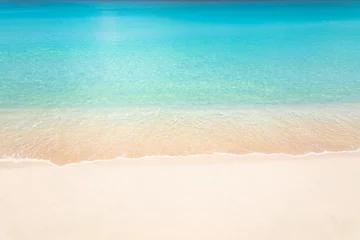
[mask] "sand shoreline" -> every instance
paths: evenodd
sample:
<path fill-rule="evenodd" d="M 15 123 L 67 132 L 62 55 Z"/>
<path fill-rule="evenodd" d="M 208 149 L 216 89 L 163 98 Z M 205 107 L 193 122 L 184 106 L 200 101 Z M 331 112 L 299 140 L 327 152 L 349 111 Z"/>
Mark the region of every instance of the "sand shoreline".
<path fill-rule="evenodd" d="M 252 240 L 271 239 L 358 240 L 360 236 L 360 152 L 340 153 L 316 154 L 298 157 L 272 155 L 268 156 L 252 155 L 242 156 L 220 155 L 177 157 L 152 157 L 130 160 L 123 159 L 72 164 L 60 167 L 43 162 L 0 162 L 0 239 L 8 240 L 37 239 L 127 239 L 131 240 L 146 239 L 248 239 Z"/>
<path fill-rule="evenodd" d="M 191 111 L 165 110 L 107 109 L 69 109 L 15 110 L 1 111 L 0 128 L 2 135 L 0 139 L 0 157 L 47 159 L 59 165 L 86 160 L 111 159 L 121 156 L 136 158 L 145 156 L 166 155 L 172 156 L 206 154 L 221 152 L 236 154 L 246 154 L 256 152 L 267 153 L 283 153 L 301 155 L 310 152 L 334 152 L 360 149 L 360 111 L 351 104 L 342 108 L 338 105 L 323 106 L 323 108 L 311 106 L 294 108 L 274 109 L 237 109 L 199 111 L 195 113 Z"/>
<path fill-rule="evenodd" d="M 100 164 L 104 163 L 111 164 L 134 165 L 142 164 L 143 165 L 179 165 L 209 164 L 246 163 L 277 161 L 311 160 L 329 159 L 338 158 L 360 158 L 360 149 L 355 150 L 328 152 L 311 152 L 304 154 L 272 153 L 256 153 L 258 152 L 243 154 L 220 153 L 185 155 L 174 156 L 168 155 L 159 156 L 129 157 L 121 156 L 110 159 L 84 160 L 77 162 L 72 162 L 64 164 L 58 164 L 50 160 L 25 158 L 6 158 L 0 159 L 0 169 L 7 166 L 11 168 L 30 166 L 52 166 L 62 168 L 77 166 L 85 164 Z"/>

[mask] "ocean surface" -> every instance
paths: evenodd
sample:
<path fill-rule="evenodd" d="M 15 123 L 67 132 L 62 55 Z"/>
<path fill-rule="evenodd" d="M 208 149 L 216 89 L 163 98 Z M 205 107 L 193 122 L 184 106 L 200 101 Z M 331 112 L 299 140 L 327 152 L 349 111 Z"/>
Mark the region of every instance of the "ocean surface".
<path fill-rule="evenodd" d="M 181 155 L 220 152 L 239 154 L 258 152 L 300 154 L 312 152 L 355 150 L 360 147 L 360 3 L 252 3 L 114 2 L 77 2 L 59 3 L 42 2 L 30 3 L 25 2 L 0 2 L 0 158 L 38 158 L 63 163 L 85 160 L 104 159 L 120 156 L 138 157 L 152 155 Z"/>

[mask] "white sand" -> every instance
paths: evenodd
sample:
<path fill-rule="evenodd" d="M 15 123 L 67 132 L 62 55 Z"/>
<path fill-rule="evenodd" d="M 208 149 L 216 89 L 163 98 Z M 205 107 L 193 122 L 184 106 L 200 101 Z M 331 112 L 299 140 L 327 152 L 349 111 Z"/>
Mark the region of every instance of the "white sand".
<path fill-rule="evenodd" d="M 269 156 L 253 156 L 241 157 L 220 155 L 182 158 L 150 158 L 138 160 L 118 160 L 70 165 L 60 168 L 44 163 L 16 164 L 9 162 L 0 162 L 0 240 L 69 240 L 116 239 L 197 240 L 261 239 L 268 240 L 333 240 L 360 239 L 360 153 L 342 153 L 303 157 Z"/>

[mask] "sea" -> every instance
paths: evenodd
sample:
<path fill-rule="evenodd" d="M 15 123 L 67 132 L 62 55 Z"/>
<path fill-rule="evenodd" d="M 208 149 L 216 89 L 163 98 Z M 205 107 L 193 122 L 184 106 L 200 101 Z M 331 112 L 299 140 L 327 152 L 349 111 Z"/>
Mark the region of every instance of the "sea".
<path fill-rule="evenodd" d="M 37 159 L 48 160 L 58 164 L 123 157 L 136 158 L 150 156 L 180 156 L 221 153 L 232 154 L 286 154 L 297 155 L 343 151 L 357 151 L 360 147 L 360 1 L 324 2 L 240 2 L 124 1 L 70 1 L 66 2 L 36 1 L 1 1 L 0 6 L 0 159 Z"/>

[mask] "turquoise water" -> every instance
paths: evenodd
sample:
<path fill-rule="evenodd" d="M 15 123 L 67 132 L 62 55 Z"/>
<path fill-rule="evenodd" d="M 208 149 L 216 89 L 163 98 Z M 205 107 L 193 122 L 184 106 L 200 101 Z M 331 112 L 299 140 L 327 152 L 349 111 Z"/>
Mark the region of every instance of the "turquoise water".
<path fill-rule="evenodd" d="M 133 3 L 93 3 L 0 3 L 0 108 L 47 107 L 51 108 L 134 107 L 180 107 L 297 104 L 360 102 L 360 4 L 246 4 Z"/>

